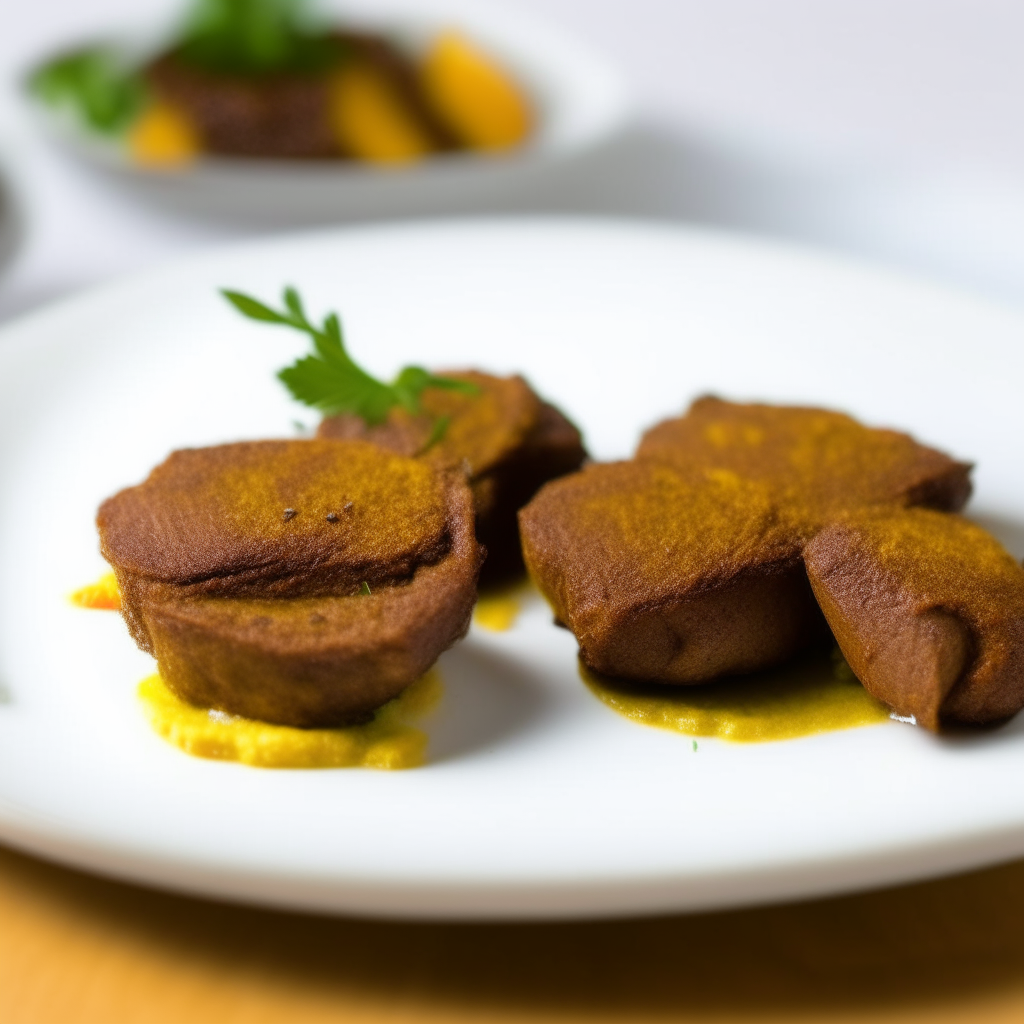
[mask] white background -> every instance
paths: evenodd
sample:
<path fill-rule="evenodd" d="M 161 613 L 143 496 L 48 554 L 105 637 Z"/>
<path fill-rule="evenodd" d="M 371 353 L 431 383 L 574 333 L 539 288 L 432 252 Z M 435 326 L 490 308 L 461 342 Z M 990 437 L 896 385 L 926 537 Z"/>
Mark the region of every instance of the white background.
<path fill-rule="evenodd" d="M 648 126 L 612 196 L 593 189 L 577 208 L 703 221 L 822 244 L 935 276 L 1006 301 L 1024 303 L 1024 59 L 1024 4 L 1003 0 L 506 0 L 575 32 L 603 51 L 623 69 L 636 91 Z M 0 111 L 0 153 L 17 172 L 25 229 L 19 257 L 0 286 L 0 316 L 10 316 L 62 292 L 187 251 L 251 233 L 252 229 L 176 219 L 121 196 L 23 131 L 14 96 L 14 83 L 27 65 L 56 46 L 178 7 L 172 0 L 38 0 L 7 7 L 0 36 L 0 78 L 7 97 Z"/>

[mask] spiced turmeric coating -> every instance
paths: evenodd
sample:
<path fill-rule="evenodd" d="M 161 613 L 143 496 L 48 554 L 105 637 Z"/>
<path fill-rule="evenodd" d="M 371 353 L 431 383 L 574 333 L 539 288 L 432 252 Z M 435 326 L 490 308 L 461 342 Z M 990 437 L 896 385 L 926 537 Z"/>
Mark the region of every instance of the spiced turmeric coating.
<path fill-rule="evenodd" d="M 798 533 L 763 482 L 746 480 L 727 470 L 681 472 L 671 466 L 637 462 L 595 465 L 545 486 L 520 515 L 524 554 L 529 571 L 555 610 L 556 617 L 576 634 L 583 662 L 593 670 L 621 678 L 693 684 L 729 673 L 750 671 L 785 660 L 825 630 L 802 569 Z"/>
<path fill-rule="evenodd" d="M 120 571 L 187 588 L 190 592 L 293 596 L 356 592 L 363 581 L 373 584 L 405 578 L 421 563 L 437 561 L 448 545 L 443 483 L 428 465 L 384 453 L 370 444 L 321 441 L 260 441 L 176 451 L 140 485 L 123 491 L 103 503 L 98 516 L 103 555 Z"/>
<path fill-rule="evenodd" d="M 632 463 L 595 466 L 544 488 L 520 516 L 527 565 L 561 620 L 576 634 L 586 666 L 621 678 L 686 683 L 767 667 L 821 635 L 821 620 L 809 584 L 853 671 L 873 695 L 930 730 L 952 721 L 981 723 L 1008 717 L 1024 704 L 1024 570 L 984 531 L 953 514 L 970 496 L 969 467 L 896 431 L 867 428 L 844 414 L 817 409 L 743 405 L 707 398 L 696 401 L 686 416 L 658 425 L 646 434 Z"/>
<path fill-rule="evenodd" d="M 484 574 L 491 581 L 522 571 L 516 514 L 545 482 L 576 470 L 587 457 L 579 431 L 561 412 L 538 397 L 521 376 L 502 378 L 472 370 L 438 371 L 439 375 L 471 383 L 478 391 L 474 394 L 429 387 L 422 395 L 423 414 L 415 416 L 400 408 L 393 409 L 384 423 L 372 427 L 354 415 L 327 417 L 321 424 L 317 435 L 329 438 L 361 438 L 403 455 L 414 456 L 440 470 L 461 470 L 467 474 L 475 501 L 478 537 L 488 551 Z M 435 424 L 443 418 L 448 424 L 438 441 L 430 443 Z"/>
<path fill-rule="evenodd" d="M 417 679 L 468 628 L 482 555 L 474 536 L 472 497 L 463 479 L 365 443 L 317 440 L 250 442 L 176 452 L 142 484 L 121 492 L 102 504 L 98 517 L 102 551 L 117 573 L 126 623 L 138 645 L 156 656 L 163 681 L 178 695 L 193 704 L 251 718 L 304 727 L 340 725 L 362 720 Z"/>
<path fill-rule="evenodd" d="M 929 729 L 937 731 L 943 722 L 983 723 L 1007 718 L 1024 706 L 1024 569 L 988 532 L 958 516 L 923 509 L 905 510 L 872 509 L 846 514 L 819 533 L 806 547 L 805 560 L 813 591 L 852 670 L 872 694 Z"/>
<path fill-rule="evenodd" d="M 892 504 L 903 507 L 922 506 L 957 512 L 971 496 L 970 463 L 960 462 L 897 431 L 867 427 L 846 414 L 823 409 L 734 403 L 708 396 L 695 401 L 684 416 L 662 422 L 644 433 L 636 458 L 663 461 L 681 467 L 713 467 L 733 470 L 744 478 L 766 482 L 776 490 L 781 501 L 804 510 L 807 531 L 811 533 L 838 512 L 863 505 Z"/>

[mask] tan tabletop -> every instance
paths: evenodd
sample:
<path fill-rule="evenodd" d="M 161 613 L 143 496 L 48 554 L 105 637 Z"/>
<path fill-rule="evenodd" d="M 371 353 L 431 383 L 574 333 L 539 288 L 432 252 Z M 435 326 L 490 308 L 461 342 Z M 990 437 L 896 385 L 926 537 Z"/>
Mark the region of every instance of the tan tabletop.
<path fill-rule="evenodd" d="M 506 926 L 398 924 L 322 918 L 258 910 L 172 896 L 90 877 L 0 850 L 0 1020 L 6 1024 L 165 1022 L 260 1024 L 264 1022 L 382 1022 L 715 1021 L 1024 1021 L 1024 863 L 926 884 L 844 898 L 737 912 L 602 923 Z"/>

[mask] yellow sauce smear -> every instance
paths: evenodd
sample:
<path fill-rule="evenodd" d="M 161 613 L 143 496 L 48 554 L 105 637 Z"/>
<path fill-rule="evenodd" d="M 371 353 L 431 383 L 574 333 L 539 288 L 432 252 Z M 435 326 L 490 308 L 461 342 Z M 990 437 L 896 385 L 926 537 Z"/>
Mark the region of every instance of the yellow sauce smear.
<path fill-rule="evenodd" d="M 116 576 L 112 573 L 107 573 L 94 582 L 75 591 L 70 596 L 71 602 L 79 607 L 97 610 L 106 610 L 121 611 L 121 599 Z"/>
<path fill-rule="evenodd" d="M 473 622 L 484 629 L 495 632 L 502 632 L 510 630 L 517 620 L 525 598 L 531 587 L 529 580 L 518 580 L 513 583 L 482 592 L 479 596 L 473 612 Z"/>
<path fill-rule="evenodd" d="M 778 741 L 884 722 L 891 716 L 888 708 L 868 694 L 842 659 L 817 652 L 777 670 L 709 684 L 675 687 L 650 685 L 635 687 L 623 682 L 600 677 L 580 664 L 580 674 L 587 686 L 604 704 L 633 721 L 698 737 L 713 737 L 743 743 Z"/>
<path fill-rule="evenodd" d="M 443 687 L 439 673 L 434 668 L 395 699 L 382 707 L 368 724 L 334 729 L 301 729 L 251 720 L 192 706 L 171 692 L 158 674 L 142 680 L 137 691 L 150 722 L 157 733 L 187 753 L 202 758 L 233 761 L 257 767 L 299 769 L 362 767 L 392 770 L 415 768 L 425 763 L 427 734 L 409 724 L 432 710 L 440 700 Z"/>

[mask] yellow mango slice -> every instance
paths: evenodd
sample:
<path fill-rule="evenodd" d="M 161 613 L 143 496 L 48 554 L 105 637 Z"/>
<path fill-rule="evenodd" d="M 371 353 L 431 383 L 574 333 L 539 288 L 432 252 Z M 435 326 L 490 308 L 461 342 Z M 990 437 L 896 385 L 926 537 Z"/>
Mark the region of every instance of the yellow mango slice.
<path fill-rule="evenodd" d="M 533 117 L 528 100 L 514 80 L 488 56 L 458 32 L 448 30 L 436 39 L 421 68 L 422 86 L 434 110 L 466 144 L 474 149 L 496 151 L 512 148 L 522 142 L 531 132 Z"/>
<path fill-rule="evenodd" d="M 434 149 L 430 139 L 390 82 L 372 67 L 353 61 L 341 69 L 331 80 L 329 112 L 334 133 L 343 151 L 357 158 L 376 163 L 407 163 L 420 159 Z"/>
<path fill-rule="evenodd" d="M 199 134 L 189 117 L 177 107 L 161 102 L 157 102 L 148 107 L 130 129 L 127 140 L 129 153 L 133 162 L 141 166 L 155 168 L 169 168 L 185 166 L 195 160 L 202 150 Z"/>

